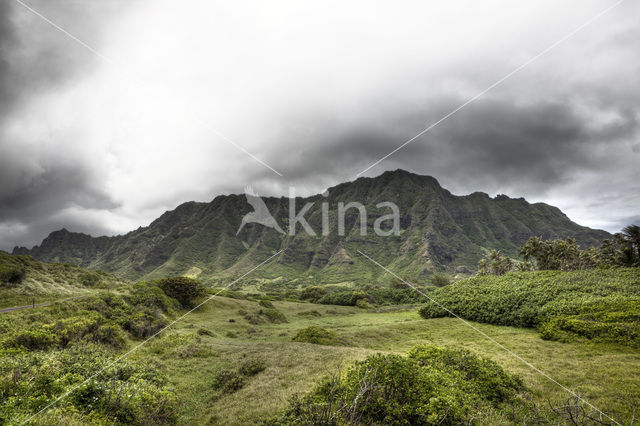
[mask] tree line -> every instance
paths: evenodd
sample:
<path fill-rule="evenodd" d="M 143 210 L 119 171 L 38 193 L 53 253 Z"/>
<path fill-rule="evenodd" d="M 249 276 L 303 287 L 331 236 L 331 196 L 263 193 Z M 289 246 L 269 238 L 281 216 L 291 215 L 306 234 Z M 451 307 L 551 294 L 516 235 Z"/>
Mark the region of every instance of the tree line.
<path fill-rule="evenodd" d="M 520 247 L 519 255 L 523 261 L 514 260 L 496 250 L 491 250 L 486 258 L 481 260 L 478 265 L 478 275 L 484 275 L 488 274 L 501 275 L 513 270 L 525 271 L 536 270 L 562 270 L 566 271 L 597 268 L 602 267 L 640 267 L 640 225 L 629 225 L 610 239 L 605 239 L 600 246 L 581 249 L 573 238 L 550 240 L 544 241 L 537 237 L 531 237 L 525 244 Z"/>

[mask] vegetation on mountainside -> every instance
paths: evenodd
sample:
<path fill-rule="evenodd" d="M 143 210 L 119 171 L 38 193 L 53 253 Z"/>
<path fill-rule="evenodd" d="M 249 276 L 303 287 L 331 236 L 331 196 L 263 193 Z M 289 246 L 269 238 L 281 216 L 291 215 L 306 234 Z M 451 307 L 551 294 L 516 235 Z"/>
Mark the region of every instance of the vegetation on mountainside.
<path fill-rule="evenodd" d="M 607 341 L 636 346 L 640 345 L 640 312 L 637 307 L 640 300 L 640 268 L 635 268 L 621 269 L 598 269 L 574 271 L 550 271 L 514 272 L 501 276 L 487 275 L 474 277 L 459 281 L 454 285 L 433 290 L 431 297 L 452 312 L 468 320 L 492 324 L 539 328 L 546 339 L 570 340 L 581 337 L 602 341 Z M 422 318 L 435 318 L 451 315 L 435 303 L 429 303 L 420 310 Z"/>
<path fill-rule="evenodd" d="M 377 354 L 357 363 L 343 374 L 338 373 L 325 379 L 308 394 L 293 399 L 281 417 L 274 419 L 274 424 L 325 424 L 329 425 L 350 424 L 389 424 L 393 425 L 416 424 L 450 425 L 463 424 L 479 424 L 487 421 L 488 415 L 493 417 L 493 421 L 516 422 L 524 417 L 524 413 L 531 414 L 531 410 L 521 396 L 525 389 L 521 380 L 507 373 L 494 362 L 474 355 L 467 351 L 427 346 L 417 346 L 411 350 L 407 356 Z"/>
<path fill-rule="evenodd" d="M 149 225 L 121 236 L 97 238 L 64 230 L 53 232 L 38 246 L 31 249 L 15 248 L 15 254 L 29 254 L 44 261 L 69 262 L 93 269 L 102 269 L 130 279 L 154 279 L 177 275 L 189 275 L 212 285 L 216 279 L 236 277 L 280 250 L 285 251 L 261 269 L 262 276 L 272 278 L 282 277 L 286 280 L 304 277 L 321 284 L 349 281 L 361 283 L 370 282 L 384 274 L 379 268 L 357 254 L 358 249 L 407 278 L 428 278 L 429 273 L 446 271 L 449 275 L 470 273 L 487 250 L 495 249 L 511 257 L 517 256 L 519 246 L 530 236 L 536 235 L 546 239 L 572 237 L 583 247 L 591 246 L 611 236 L 605 232 L 582 227 L 572 222 L 558 209 L 549 205 L 501 196 L 492 198 L 482 192 L 459 197 L 442 188 L 436 179 L 397 170 L 372 178 L 361 178 L 329 189 L 329 197 L 312 196 L 299 201 L 299 206 L 308 202 L 315 203 L 305 217 L 318 236 L 322 227 L 322 201 L 329 204 L 329 235 L 321 238 L 310 237 L 304 232 L 285 238 L 274 230 L 257 224 L 249 224 L 236 236 L 242 217 L 253 209 L 242 195 L 218 196 L 210 203 L 187 202 L 164 214 Z M 397 203 L 400 213 L 400 236 L 381 237 L 373 233 L 373 222 L 390 211 L 375 207 L 382 200 Z M 364 239 L 360 234 L 358 211 L 350 208 L 345 215 L 346 236 L 338 236 L 337 204 L 358 201 L 366 207 L 368 234 Z M 285 228 L 288 218 L 288 198 L 263 198 L 268 209 L 281 226 Z"/>

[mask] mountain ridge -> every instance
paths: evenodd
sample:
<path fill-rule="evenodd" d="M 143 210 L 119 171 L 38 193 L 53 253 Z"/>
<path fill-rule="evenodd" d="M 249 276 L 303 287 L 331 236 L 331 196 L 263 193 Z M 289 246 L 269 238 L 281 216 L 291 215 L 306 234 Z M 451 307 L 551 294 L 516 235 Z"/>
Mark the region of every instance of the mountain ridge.
<path fill-rule="evenodd" d="M 261 276 L 314 283 L 374 280 L 380 277 L 381 272 L 356 254 L 361 250 L 409 277 L 421 280 L 434 272 L 465 273 L 473 271 L 477 262 L 488 250 L 497 249 L 516 257 L 518 247 L 532 235 L 547 238 L 575 238 L 582 247 L 596 245 L 611 234 L 578 225 L 557 208 L 543 203 L 529 203 L 524 199 L 498 195 L 493 198 L 482 192 L 459 196 L 442 187 L 435 177 L 418 175 L 399 169 L 370 178 L 364 177 L 329 188 L 327 196 L 296 197 L 296 213 L 308 202 L 315 203 L 305 217 L 317 235 L 312 237 L 301 231 L 292 236 L 282 234 L 258 224 L 249 224 L 236 236 L 242 217 L 253 210 L 243 194 L 219 195 L 210 202 L 186 202 L 163 214 L 148 225 L 123 235 L 95 237 L 62 229 L 51 233 L 39 246 L 14 248 L 13 254 L 28 254 L 42 261 L 74 263 L 92 269 L 103 269 L 129 279 L 153 278 L 173 274 L 187 274 L 211 281 L 237 276 L 280 250 L 281 254 L 261 269 Z M 382 201 L 393 201 L 400 208 L 400 235 L 384 237 L 372 234 L 372 222 L 390 211 L 375 206 Z M 368 232 L 364 237 L 359 234 L 358 211 L 350 208 L 345 216 L 345 236 L 337 236 L 337 203 L 360 202 L 366 207 Z M 288 197 L 263 197 L 264 204 L 283 229 L 288 229 Z M 328 203 L 329 235 L 322 236 L 322 203 Z"/>

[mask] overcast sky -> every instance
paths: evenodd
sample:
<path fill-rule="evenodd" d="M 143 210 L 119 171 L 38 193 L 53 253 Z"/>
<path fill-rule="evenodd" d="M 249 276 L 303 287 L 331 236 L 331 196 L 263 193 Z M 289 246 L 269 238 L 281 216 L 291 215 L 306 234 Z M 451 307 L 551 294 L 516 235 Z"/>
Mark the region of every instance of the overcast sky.
<path fill-rule="evenodd" d="M 249 183 L 263 195 L 286 195 L 291 184 L 304 196 L 354 178 L 372 163 L 615 3 L 608 1 L 441 1 L 437 2 L 247 1 L 104 0 L 99 2 L 22 0 L 78 41 L 13 0 L 1 0 L 0 5 L 0 249 L 38 244 L 49 232 L 62 228 L 98 235 L 123 233 L 148 224 L 163 212 L 189 200 L 208 201 L 220 194 L 239 193 Z M 617 6 L 365 174 L 370 177 L 397 168 L 434 176 L 455 195 L 481 191 L 555 204 L 577 223 L 614 232 L 640 218 L 640 6 L 629 0 Z M 225 136 L 283 175 L 277 174 L 220 136 Z"/>

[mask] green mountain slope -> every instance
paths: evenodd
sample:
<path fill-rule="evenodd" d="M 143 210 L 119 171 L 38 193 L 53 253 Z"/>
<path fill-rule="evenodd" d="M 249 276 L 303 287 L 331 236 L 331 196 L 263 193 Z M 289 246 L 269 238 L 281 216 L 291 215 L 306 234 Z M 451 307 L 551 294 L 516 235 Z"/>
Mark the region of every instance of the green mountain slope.
<path fill-rule="evenodd" d="M 187 202 L 162 215 L 148 226 L 121 236 L 95 238 L 63 229 L 52 233 L 40 245 L 29 249 L 15 247 L 14 254 L 29 254 L 43 261 L 71 262 L 87 268 L 105 270 L 130 279 L 150 278 L 173 274 L 190 274 L 209 281 L 240 275 L 279 250 L 284 251 L 260 270 L 259 275 L 270 278 L 298 279 L 303 284 L 370 280 L 380 276 L 380 269 L 358 255 L 358 249 L 411 278 L 424 281 L 432 272 L 466 273 L 472 271 L 480 258 L 490 249 L 498 249 L 514 257 L 520 245 L 533 235 L 548 238 L 574 237 L 582 246 L 596 245 L 610 234 L 580 226 L 571 221 L 557 208 L 541 203 L 530 204 L 523 199 L 512 199 L 502 195 L 492 198 L 482 192 L 459 197 L 442 188 L 435 178 L 397 170 L 372 178 L 362 178 L 330 188 L 327 196 L 320 195 L 296 199 L 296 213 L 308 202 L 315 203 L 305 216 L 317 235 L 312 237 L 299 229 L 295 236 L 284 235 L 258 224 L 249 224 L 236 236 L 242 217 L 253 210 L 243 195 L 219 196 L 209 203 Z M 391 201 L 397 204 L 401 215 L 399 236 L 382 237 L 373 233 L 373 223 L 378 217 L 391 213 L 389 208 L 376 209 L 376 203 Z M 338 202 L 361 202 L 367 209 L 368 234 L 361 237 L 357 209 L 349 209 L 345 216 L 345 236 L 338 236 Z M 287 229 L 289 212 L 287 197 L 263 199 L 282 228 Z M 328 203 L 330 235 L 322 236 L 322 203 Z"/>

